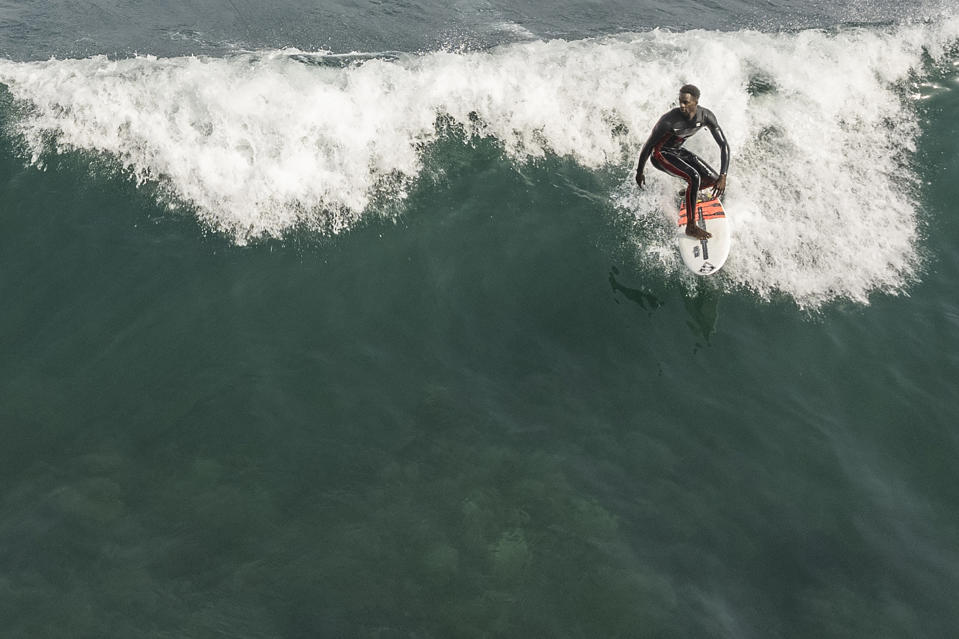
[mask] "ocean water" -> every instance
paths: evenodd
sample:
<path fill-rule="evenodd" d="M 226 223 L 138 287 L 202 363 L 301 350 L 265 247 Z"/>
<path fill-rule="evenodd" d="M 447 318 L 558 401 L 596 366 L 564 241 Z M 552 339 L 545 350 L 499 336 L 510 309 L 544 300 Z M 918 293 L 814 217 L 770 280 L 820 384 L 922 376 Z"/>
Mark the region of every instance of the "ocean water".
<path fill-rule="evenodd" d="M 0 1 L 0 635 L 7 637 L 343 637 L 386 638 L 573 637 L 952 637 L 959 627 L 959 258 L 959 7 L 953 2 L 587 2 L 279 1 L 264 7 L 246 0 L 158 3 Z M 632 183 L 637 151 L 685 82 L 696 82 L 731 142 L 732 160 L 726 197 L 735 244 L 724 270 L 705 280 L 685 272 L 673 243 L 678 181 L 650 169 L 643 192 Z M 708 135 L 689 144 L 711 162 L 719 153 Z"/>

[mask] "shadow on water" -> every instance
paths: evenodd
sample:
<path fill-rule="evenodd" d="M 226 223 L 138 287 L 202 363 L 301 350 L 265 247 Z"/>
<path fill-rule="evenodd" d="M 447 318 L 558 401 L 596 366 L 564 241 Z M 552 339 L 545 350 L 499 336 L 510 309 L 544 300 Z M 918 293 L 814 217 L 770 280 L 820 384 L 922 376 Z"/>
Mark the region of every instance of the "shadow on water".
<path fill-rule="evenodd" d="M 716 288 L 704 280 L 697 280 L 692 290 L 683 290 L 683 302 L 688 316 L 686 323 L 696 340 L 694 352 L 703 347 L 711 346 L 711 338 L 716 332 L 720 294 Z M 614 292 L 619 294 L 637 305 L 649 314 L 664 306 L 668 297 L 668 291 L 655 292 L 651 287 L 645 284 L 637 288 L 627 286 L 618 279 L 620 272 L 616 266 L 611 266 L 609 276 L 610 285 Z M 615 302 L 619 303 L 618 295 Z"/>
<path fill-rule="evenodd" d="M 698 340 L 702 338 L 702 343 L 697 342 L 695 351 L 702 347 L 711 347 L 710 338 L 716 331 L 718 316 L 719 295 L 716 289 L 703 282 L 697 282 L 696 290 L 684 296 L 684 304 L 689 316 L 687 325 Z"/>
<path fill-rule="evenodd" d="M 655 294 L 645 288 L 629 288 L 617 280 L 616 276 L 620 274 L 619 269 L 613 265 L 610 270 L 609 281 L 611 286 L 614 291 L 620 293 L 629 300 L 637 304 L 645 310 L 653 311 L 659 308 L 663 305 L 663 301 Z"/>

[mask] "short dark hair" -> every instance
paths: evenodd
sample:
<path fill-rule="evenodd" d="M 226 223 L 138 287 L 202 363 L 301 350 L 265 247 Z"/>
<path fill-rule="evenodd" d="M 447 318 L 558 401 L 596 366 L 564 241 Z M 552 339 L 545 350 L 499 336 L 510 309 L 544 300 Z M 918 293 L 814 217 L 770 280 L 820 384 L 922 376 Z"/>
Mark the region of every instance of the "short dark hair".
<path fill-rule="evenodd" d="M 680 93 L 687 93 L 691 95 L 694 99 L 698 100 L 700 96 L 700 92 L 699 88 L 694 85 L 690 84 L 686 84 L 680 88 Z"/>

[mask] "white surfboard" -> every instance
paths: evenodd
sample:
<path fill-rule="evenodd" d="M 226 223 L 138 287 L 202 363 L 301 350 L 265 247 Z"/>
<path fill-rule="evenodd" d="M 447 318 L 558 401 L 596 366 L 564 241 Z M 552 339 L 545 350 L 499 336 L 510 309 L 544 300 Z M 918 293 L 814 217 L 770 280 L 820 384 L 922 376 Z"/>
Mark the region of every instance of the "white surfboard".
<path fill-rule="evenodd" d="M 698 240 L 685 234 L 686 218 L 686 208 L 684 200 L 680 210 L 678 237 L 679 250 L 685 264 L 694 273 L 701 276 L 713 274 L 722 268 L 728 257 L 730 248 L 730 230 L 725 212 L 718 198 L 703 199 L 697 203 L 696 218 L 697 225 L 711 233 L 712 237 L 706 240 Z"/>

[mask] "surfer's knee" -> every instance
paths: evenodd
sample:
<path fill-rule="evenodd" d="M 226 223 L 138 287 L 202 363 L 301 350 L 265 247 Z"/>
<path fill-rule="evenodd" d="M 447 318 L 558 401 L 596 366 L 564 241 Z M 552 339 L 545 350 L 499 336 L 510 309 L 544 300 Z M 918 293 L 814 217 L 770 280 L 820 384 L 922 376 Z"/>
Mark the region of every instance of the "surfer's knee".
<path fill-rule="evenodd" d="M 701 183 L 701 178 L 697 173 L 693 172 L 689 177 L 688 183 L 690 188 L 694 193 L 698 191 L 702 188 Z"/>

